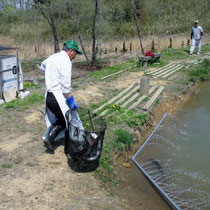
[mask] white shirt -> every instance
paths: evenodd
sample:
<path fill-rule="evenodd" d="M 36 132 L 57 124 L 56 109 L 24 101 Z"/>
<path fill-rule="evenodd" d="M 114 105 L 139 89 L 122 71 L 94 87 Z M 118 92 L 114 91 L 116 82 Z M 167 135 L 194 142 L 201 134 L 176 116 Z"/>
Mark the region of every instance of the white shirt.
<path fill-rule="evenodd" d="M 202 32 L 203 34 L 203 30 L 201 26 L 198 26 L 197 29 L 194 25 L 192 28 L 192 39 L 200 39 L 201 35 Z"/>
<path fill-rule="evenodd" d="M 70 93 L 71 91 L 71 83 L 72 67 L 72 63 L 69 58 L 69 57 L 65 51 L 61 51 L 52 55 L 46 59 L 41 63 L 41 69 L 44 74 L 45 72 L 45 78 L 46 88 L 48 92 L 60 91 L 61 90 L 63 94 Z"/>

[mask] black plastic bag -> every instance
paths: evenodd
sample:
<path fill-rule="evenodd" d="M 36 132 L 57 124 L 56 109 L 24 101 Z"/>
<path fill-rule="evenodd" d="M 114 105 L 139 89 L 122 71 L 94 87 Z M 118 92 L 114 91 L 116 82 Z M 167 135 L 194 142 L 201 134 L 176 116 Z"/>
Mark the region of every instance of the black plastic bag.
<path fill-rule="evenodd" d="M 77 111 L 73 110 L 69 110 L 66 114 L 66 118 L 68 123 L 68 127 L 66 136 L 65 147 L 65 153 L 69 155 L 73 160 L 78 162 L 82 164 L 98 161 L 101 155 L 103 145 L 103 141 L 105 133 L 106 128 L 106 124 L 103 119 L 95 114 L 91 114 L 89 110 L 80 108 Z"/>

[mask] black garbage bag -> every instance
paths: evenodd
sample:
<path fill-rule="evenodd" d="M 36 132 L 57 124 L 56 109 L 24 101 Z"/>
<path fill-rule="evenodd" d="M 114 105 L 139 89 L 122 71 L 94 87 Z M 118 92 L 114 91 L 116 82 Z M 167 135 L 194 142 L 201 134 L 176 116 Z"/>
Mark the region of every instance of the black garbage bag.
<path fill-rule="evenodd" d="M 95 114 L 90 113 L 88 109 L 79 108 L 77 111 L 73 110 L 69 110 L 66 114 L 66 118 L 68 123 L 68 127 L 66 136 L 65 147 L 65 153 L 69 155 L 73 160 L 78 162 L 83 165 L 91 162 L 98 161 L 101 155 L 103 145 L 103 141 L 105 133 L 106 128 L 106 124 L 103 119 Z"/>

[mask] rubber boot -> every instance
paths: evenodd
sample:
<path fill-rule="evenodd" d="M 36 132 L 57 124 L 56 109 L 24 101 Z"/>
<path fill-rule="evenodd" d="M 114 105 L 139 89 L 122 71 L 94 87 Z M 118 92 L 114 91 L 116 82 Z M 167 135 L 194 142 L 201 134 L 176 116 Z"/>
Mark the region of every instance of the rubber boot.
<path fill-rule="evenodd" d="M 56 137 L 62 129 L 61 128 L 59 125 L 55 125 L 51 127 L 48 133 L 48 135 L 44 141 L 45 145 L 50 151 L 54 152 L 54 148 L 52 144 L 53 144 Z"/>

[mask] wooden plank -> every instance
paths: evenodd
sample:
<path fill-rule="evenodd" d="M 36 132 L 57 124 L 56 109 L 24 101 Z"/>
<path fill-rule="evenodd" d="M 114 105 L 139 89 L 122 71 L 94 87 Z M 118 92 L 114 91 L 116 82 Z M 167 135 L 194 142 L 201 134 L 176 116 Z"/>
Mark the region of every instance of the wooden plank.
<path fill-rule="evenodd" d="M 203 60 L 199 61 L 198 61 L 192 64 L 196 64 L 195 65 L 203 62 Z"/>
<path fill-rule="evenodd" d="M 139 101 L 137 101 L 131 105 L 128 109 L 129 110 L 134 108 L 144 100 L 147 96 L 144 95 L 137 100 Z M 152 86 L 149 91 L 149 95 L 150 94 L 158 87 L 156 86 Z"/>
<path fill-rule="evenodd" d="M 119 104 L 122 102 L 136 91 L 139 89 L 139 86 L 136 87 L 123 97 L 119 100 L 114 103 Z M 101 116 L 105 115 L 108 111 L 109 109 L 105 110 L 99 115 Z"/>
<path fill-rule="evenodd" d="M 122 107 L 126 107 L 126 105 L 127 105 L 132 101 L 139 96 L 140 96 L 140 93 L 138 92 L 132 96 L 129 100 L 125 101 L 125 103 L 120 106 Z"/>
<path fill-rule="evenodd" d="M 179 70 L 185 66 L 180 66 L 179 68 L 175 69 L 175 70 L 170 72 L 167 74 L 161 77 L 164 78 L 165 78 L 169 76 Z"/>
<path fill-rule="evenodd" d="M 116 72 L 107 76 L 101 78 L 101 80 L 107 79 L 108 78 L 112 76 L 120 73 L 125 71 L 127 70 L 120 70 L 122 71 Z"/>
<path fill-rule="evenodd" d="M 149 74 L 151 73 L 154 73 L 160 70 L 162 70 L 169 67 L 171 65 L 175 63 L 176 62 L 172 62 L 170 63 L 165 66 L 155 70 L 145 72 Z"/>
<path fill-rule="evenodd" d="M 154 76 L 163 72 L 167 71 L 167 70 L 175 68 L 177 64 L 175 64 L 171 65 L 171 66 L 160 71 L 158 71 L 154 73 L 150 74 L 153 76 Z"/>
<path fill-rule="evenodd" d="M 173 71 L 177 69 L 179 69 L 179 67 L 183 67 L 184 66 L 180 64 L 175 67 L 171 69 L 167 70 L 160 74 L 156 75 L 157 77 L 161 77 L 169 72 Z"/>
<path fill-rule="evenodd" d="M 117 103 L 115 104 L 119 104 L 124 101 L 126 101 L 124 100 L 130 96 L 140 88 L 139 84 L 138 86 L 133 89 L 126 95 L 119 100 L 115 102 Z"/>
<path fill-rule="evenodd" d="M 153 103 L 159 95 L 160 95 L 164 88 L 163 86 L 160 86 L 158 90 L 156 92 L 145 105 L 144 105 L 142 109 L 147 110 L 148 110 L 148 109 Z"/>
<path fill-rule="evenodd" d="M 93 111 L 93 113 L 95 113 L 106 106 L 112 103 L 116 100 L 122 96 L 127 92 L 131 90 L 129 89 L 131 89 L 138 83 L 134 83 L 132 84 L 125 89 L 116 96 L 114 97 L 106 103 L 101 106 Z"/>

